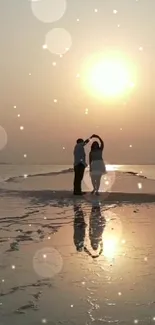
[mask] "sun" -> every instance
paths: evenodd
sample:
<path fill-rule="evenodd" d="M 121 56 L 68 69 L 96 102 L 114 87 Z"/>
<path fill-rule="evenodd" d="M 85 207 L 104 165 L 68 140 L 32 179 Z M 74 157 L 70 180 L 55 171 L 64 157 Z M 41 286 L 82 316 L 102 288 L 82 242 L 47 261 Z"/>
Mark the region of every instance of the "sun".
<path fill-rule="evenodd" d="M 105 96 L 114 96 L 122 94 L 128 87 L 130 83 L 129 82 L 130 78 L 129 77 L 129 72 L 127 68 L 123 63 L 116 60 L 107 59 L 102 62 L 97 63 L 92 69 L 90 72 L 90 82 L 94 91 Z"/>
<path fill-rule="evenodd" d="M 84 80 L 85 86 L 90 93 L 96 96 L 101 97 L 113 98 L 121 96 L 135 86 L 133 68 L 130 63 L 120 56 L 116 55 L 108 55 L 102 58 L 98 58 L 91 60 L 86 64 L 86 68 L 84 74 Z"/>

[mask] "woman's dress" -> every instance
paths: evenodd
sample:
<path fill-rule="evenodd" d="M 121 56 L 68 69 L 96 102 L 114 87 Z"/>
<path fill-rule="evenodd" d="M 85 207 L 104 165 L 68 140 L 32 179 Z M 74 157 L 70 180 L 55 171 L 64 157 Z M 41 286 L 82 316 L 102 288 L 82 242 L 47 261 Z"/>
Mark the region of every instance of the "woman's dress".
<path fill-rule="evenodd" d="M 106 169 L 104 161 L 102 157 L 102 154 L 103 150 L 101 149 L 96 149 L 98 150 L 94 150 L 90 152 L 90 172 L 91 176 L 96 175 L 101 176 L 106 173 Z"/>

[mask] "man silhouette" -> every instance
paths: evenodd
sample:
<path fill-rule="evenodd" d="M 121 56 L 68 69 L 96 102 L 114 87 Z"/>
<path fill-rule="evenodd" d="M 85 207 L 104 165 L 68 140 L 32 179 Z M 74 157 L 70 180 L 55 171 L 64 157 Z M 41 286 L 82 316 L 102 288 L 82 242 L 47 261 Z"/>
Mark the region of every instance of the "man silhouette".
<path fill-rule="evenodd" d="M 74 150 L 74 195 L 82 195 L 84 194 L 81 189 L 81 184 L 84 174 L 85 169 L 87 165 L 86 162 L 86 156 L 84 146 L 89 142 L 92 137 L 92 136 L 88 139 L 84 140 L 80 138 L 76 141 L 76 144 Z"/>
<path fill-rule="evenodd" d="M 76 205 L 75 203 L 74 208 L 74 242 L 76 249 L 78 252 L 82 252 L 84 248 L 85 235 L 86 229 L 86 224 L 84 218 L 84 214 L 81 205 Z"/>

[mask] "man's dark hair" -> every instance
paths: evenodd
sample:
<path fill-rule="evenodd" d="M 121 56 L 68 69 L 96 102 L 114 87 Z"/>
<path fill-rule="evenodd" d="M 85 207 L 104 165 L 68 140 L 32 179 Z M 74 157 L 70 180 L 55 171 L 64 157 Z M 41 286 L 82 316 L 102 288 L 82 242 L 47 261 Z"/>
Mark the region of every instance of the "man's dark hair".
<path fill-rule="evenodd" d="M 77 143 L 76 141 L 77 144 L 84 142 L 85 141 L 81 138 L 77 139 Z"/>

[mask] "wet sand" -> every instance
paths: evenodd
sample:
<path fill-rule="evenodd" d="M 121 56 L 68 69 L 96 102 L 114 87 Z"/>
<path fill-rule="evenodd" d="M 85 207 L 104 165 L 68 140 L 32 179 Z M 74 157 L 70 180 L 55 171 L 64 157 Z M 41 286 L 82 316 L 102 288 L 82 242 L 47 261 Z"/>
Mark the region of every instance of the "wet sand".
<path fill-rule="evenodd" d="M 131 324 L 137 321 L 141 324 L 151 324 L 155 315 L 155 298 L 154 293 L 155 267 L 154 263 L 155 255 L 155 248 L 154 229 L 155 225 L 154 212 L 154 204 L 123 205 L 119 207 L 115 204 L 96 205 L 88 202 L 84 202 L 55 207 L 54 201 L 49 207 L 40 207 L 38 211 L 35 206 L 28 207 L 23 200 L 18 202 L 18 208 L 19 214 L 15 216 L 11 213 L 11 205 L 14 199 L 10 199 L 10 214 L 1 215 L 1 247 L 0 266 L 1 270 L 0 303 L 1 324 L 37 324 L 41 323 L 58 324 L 104 324 L 114 323 L 119 324 Z M 93 240 L 99 244 L 97 251 L 92 249 Z M 101 250 L 101 240 L 104 245 Z"/>
<path fill-rule="evenodd" d="M 1 189 L 0 208 L 0 242 L 1 246 L 0 263 L 0 324 L 7 325 L 16 324 L 31 325 L 46 324 L 72 324 L 76 325 L 105 324 L 153 324 L 155 320 L 155 297 L 154 292 L 155 270 L 155 239 L 154 235 L 155 221 L 154 215 L 155 205 L 152 182 L 139 191 L 127 192 L 120 192 L 121 187 L 111 193 L 103 194 L 98 198 L 93 197 L 88 193 L 82 198 L 74 198 L 69 187 L 66 192 L 61 188 L 55 191 L 27 190 L 11 190 Z M 123 183 L 126 188 L 126 181 L 131 183 L 131 179 L 127 178 Z"/>

